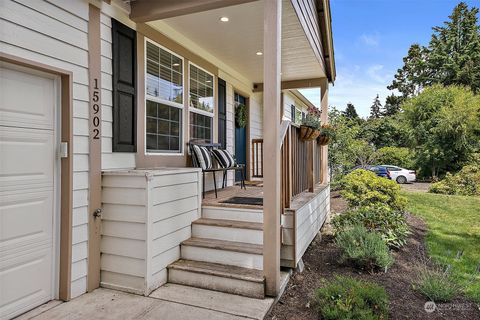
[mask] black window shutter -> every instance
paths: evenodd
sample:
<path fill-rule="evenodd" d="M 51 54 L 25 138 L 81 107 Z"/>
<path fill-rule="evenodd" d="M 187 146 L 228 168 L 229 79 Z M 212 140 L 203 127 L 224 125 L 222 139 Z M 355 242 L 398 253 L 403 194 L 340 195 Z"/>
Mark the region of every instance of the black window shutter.
<path fill-rule="evenodd" d="M 226 118 L 226 82 L 219 78 L 218 81 L 218 143 L 220 143 L 223 149 L 226 149 L 226 130 L 227 132 L 226 123 L 227 125 Z"/>
<path fill-rule="evenodd" d="M 291 105 L 291 122 L 294 123 L 296 122 L 296 110 L 295 105 Z"/>
<path fill-rule="evenodd" d="M 136 119 L 137 110 L 136 105 L 136 74 L 137 70 L 136 66 L 137 62 L 136 55 L 136 31 L 112 19 L 112 46 L 113 86 L 113 145 L 112 147 L 114 152 L 136 152 L 136 132 L 137 128 Z"/>

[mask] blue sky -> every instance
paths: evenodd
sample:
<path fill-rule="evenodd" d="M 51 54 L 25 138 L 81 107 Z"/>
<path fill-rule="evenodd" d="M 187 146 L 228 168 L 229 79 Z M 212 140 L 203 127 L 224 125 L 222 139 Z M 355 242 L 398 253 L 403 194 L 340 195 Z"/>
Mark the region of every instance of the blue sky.
<path fill-rule="evenodd" d="M 348 102 L 352 102 L 361 116 L 365 117 L 369 115 L 369 109 L 375 96 L 379 94 L 383 105 L 386 97 L 391 92 L 385 87 L 390 84 L 397 69 L 403 65 L 402 60 L 411 44 L 416 43 L 427 45 L 430 39 L 433 26 L 442 25 L 451 13 L 453 9 L 460 1 L 446 0 L 331 0 L 332 21 L 337 75 L 335 85 L 330 87 L 329 104 L 343 110 Z M 319 95 L 318 90 L 301 90 L 314 104 L 319 105 Z M 480 0 L 467 0 L 466 3 L 470 6 L 480 7 Z"/>

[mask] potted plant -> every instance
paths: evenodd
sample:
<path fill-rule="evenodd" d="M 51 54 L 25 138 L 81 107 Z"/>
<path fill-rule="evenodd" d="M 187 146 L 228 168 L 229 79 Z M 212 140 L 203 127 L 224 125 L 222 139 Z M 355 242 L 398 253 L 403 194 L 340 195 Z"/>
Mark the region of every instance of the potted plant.
<path fill-rule="evenodd" d="M 320 117 L 321 111 L 315 108 L 309 108 L 306 116 L 302 121 L 300 128 L 300 138 L 304 141 L 310 141 L 314 140 L 318 137 L 320 133 L 319 128 L 320 130 Z"/>
<path fill-rule="evenodd" d="M 334 136 L 335 132 L 335 131 L 334 127 L 333 127 L 328 124 L 322 124 L 319 131 L 318 142 L 321 145 L 327 145 L 332 137 Z"/>

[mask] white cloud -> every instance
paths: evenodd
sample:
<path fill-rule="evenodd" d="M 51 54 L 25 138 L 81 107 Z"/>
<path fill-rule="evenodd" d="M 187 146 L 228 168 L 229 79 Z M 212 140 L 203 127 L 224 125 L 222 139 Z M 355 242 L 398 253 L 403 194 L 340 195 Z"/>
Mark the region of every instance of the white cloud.
<path fill-rule="evenodd" d="M 393 92 L 386 88 L 389 84 L 392 78 L 382 65 L 371 65 L 365 70 L 357 66 L 353 66 L 349 68 L 341 68 L 337 70 L 337 78 L 334 86 L 330 86 L 329 93 L 329 105 L 334 106 L 341 110 L 345 109 L 346 105 L 350 102 L 354 104 L 359 115 L 363 117 L 368 117 L 370 112 L 370 108 L 376 95 L 379 94 L 380 100 L 384 105 L 385 98 Z M 318 88 L 314 89 L 309 89 L 299 90 L 313 103 L 318 106 L 320 99 L 320 93 Z"/>
<path fill-rule="evenodd" d="M 380 43 L 380 38 L 378 34 L 362 34 L 359 39 L 364 45 L 372 47 L 378 47 Z"/>
<path fill-rule="evenodd" d="M 373 80 L 380 83 L 385 83 L 389 81 L 389 80 L 393 78 L 393 75 L 389 73 L 384 70 L 384 66 L 379 64 L 376 64 L 369 67 L 368 67 L 366 72 L 369 77 Z"/>

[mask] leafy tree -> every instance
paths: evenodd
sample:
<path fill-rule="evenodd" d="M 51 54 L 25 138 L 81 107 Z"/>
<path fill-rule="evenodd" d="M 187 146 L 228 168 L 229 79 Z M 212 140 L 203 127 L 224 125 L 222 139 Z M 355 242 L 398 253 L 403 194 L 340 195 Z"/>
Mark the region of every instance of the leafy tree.
<path fill-rule="evenodd" d="M 401 103 L 403 102 L 404 98 L 401 96 L 395 96 L 394 94 L 390 94 L 392 95 L 387 96 L 382 114 L 385 116 L 391 116 L 397 114 L 401 109 Z"/>
<path fill-rule="evenodd" d="M 394 165 L 409 169 L 415 169 L 414 157 L 414 153 L 411 149 L 404 147 L 383 147 L 377 150 L 377 159 L 378 163 L 383 164 L 387 164 Z"/>
<path fill-rule="evenodd" d="M 345 111 L 343 112 L 344 116 L 350 119 L 358 119 L 359 117 L 354 105 L 353 104 L 349 102 L 346 107 Z"/>
<path fill-rule="evenodd" d="M 400 69 L 398 69 L 394 77 L 392 84 L 387 87 L 390 90 L 396 89 L 403 94 L 403 97 L 410 97 L 420 93 L 424 86 L 430 84 L 431 72 L 428 64 L 429 50 L 426 48 L 418 44 L 414 44 L 409 48 L 407 56 L 403 58 L 404 66 Z"/>
<path fill-rule="evenodd" d="M 427 88 L 419 95 L 406 101 L 403 105 L 405 119 L 408 123 L 409 127 L 410 144 L 415 150 L 417 167 L 421 169 L 423 175 L 431 175 L 435 177 L 448 171 L 457 171 L 473 157 L 474 153 L 480 151 L 480 96 L 474 95 L 473 91 L 465 87 L 457 86 L 444 87 L 440 85 L 435 85 Z"/>
<path fill-rule="evenodd" d="M 381 108 L 382 110 L 382 105 L 379 98 L 379 97 L 378 93 L 376 97 L 374 100 L 372 105 L 370 109 L 371 109 L 370 114 L 370 118 L 380 118 L 381 114 L 382 116 Z"/>
<path fill-rule="evenodd" d="M 443 26 L 433 27 L 433 35 L 427 48 L 418 44 L 413 44 L 410 48 L 407 55 L 403 60 L 404 64 L 402 68 L 398 69 L 392 84 L 387 88 L 400 90 L 404 97 L 410 97 L 419 94 L 425 86 L 436 84 L 449 85 L 453 84 L 469 86 L 475 92 L 480 91 L 480 27 L 477 16 L 479 9 L 475 7 L 469 9 L 465 2 L 460 2 L 455 8 Z"/>
<path fill-rule="evenodd" d="M 407 145 L 409 139 L 408 134 L 408 128 L 405 124 L 405 120 L 403 119 L 403 115 L 400 113 L 393 116 L 378 118 L 370 118 L 362 124 L 358 137 L 365 140 L 376 147 L 377 149 L 388 146 L 397 146 L 399 147 Z"/>
<path fill-rule="evenodd" d="M 474 7 L 470 10 L 465 2 L 461 2 L 454 8 L 453 12 L 443 26 L 433 27 L 434 33 L 429 45 L 429 64 L 431 69 L 436 71 L 433 78 L 434 82 L 446 85 L 456 84 L 470 86 L 475 93 L 480 89 L 480 27 L 477 16 L 479 9 Z"/>

